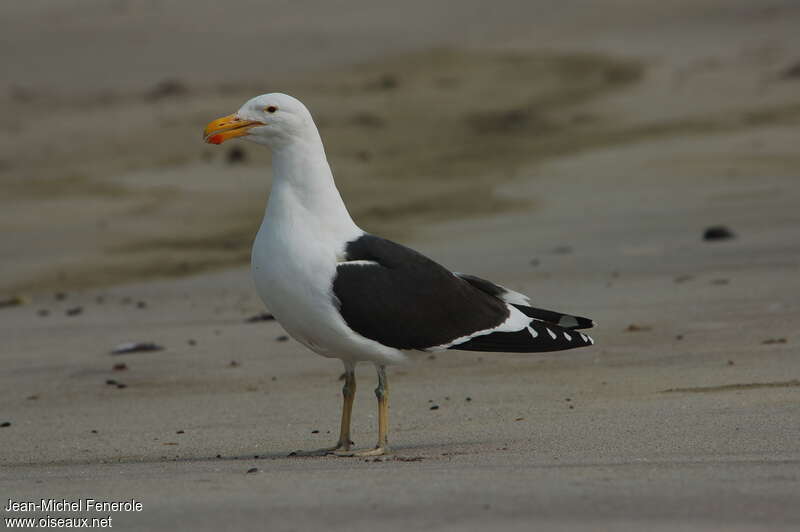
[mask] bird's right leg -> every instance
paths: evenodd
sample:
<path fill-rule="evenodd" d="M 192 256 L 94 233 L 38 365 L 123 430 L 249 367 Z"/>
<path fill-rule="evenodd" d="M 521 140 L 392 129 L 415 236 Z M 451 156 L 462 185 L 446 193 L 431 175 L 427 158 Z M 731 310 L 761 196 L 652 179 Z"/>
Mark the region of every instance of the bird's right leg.
<path fill-rule="evenodd" d="M 339 439 L 336 445 L 331 447 L 310 451 L 304 451 L 300 450 L 290 453 L 289 456 L 323 456 L 334 453 L 336 451 L 348 451 L 351 447 L 353 443 L 350 438 L 351 417 L 353 404 L 356 391 L 355 368 L 353 363 L 348 362 L 344 362 L 345 368 L 345 381 L 342 389 L 343 399 L 343 404 L 340 431 Z"/>

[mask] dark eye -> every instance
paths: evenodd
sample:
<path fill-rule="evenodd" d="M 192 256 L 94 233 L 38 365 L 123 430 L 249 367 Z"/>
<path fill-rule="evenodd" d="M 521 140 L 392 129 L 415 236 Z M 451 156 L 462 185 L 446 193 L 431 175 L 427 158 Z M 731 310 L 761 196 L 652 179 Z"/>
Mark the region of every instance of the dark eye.
<path fill-rule="evenodd" d="M 276 112 L 277 111 L 277 107 L 275 106 L 268 106 L 266 109 L 267 112 L 272 113 Z"/>

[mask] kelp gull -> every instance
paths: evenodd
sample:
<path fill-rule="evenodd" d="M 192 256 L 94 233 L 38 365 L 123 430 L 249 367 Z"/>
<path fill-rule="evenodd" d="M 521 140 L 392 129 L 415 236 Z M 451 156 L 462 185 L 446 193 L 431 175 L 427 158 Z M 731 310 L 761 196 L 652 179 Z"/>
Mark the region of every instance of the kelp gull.
<path fill-rule="evenodd" d="M 216 145 L 238 136 L 272 148 L 273 183 L 266 210 L 252 250 L 252 269 L 257 291 L 275 317 L 291 336 L 319 355 L 342 359 L 345 369 L 344 400 L 340 436 L 334 447 L 294 455 L 381 455 L 388 450 L 388 389 L 385 366 L 406 361 L 412 352 L 459 350 L 530 353 L 562 350 L 591 345 L 593 339 L 578 330 L 593 327 L 591 319 L 531 307 L 527 297 L 481 278 L 452 272 L 418 252 L 388 240 L 364 232 L 352 220 L 335 185 L 318 130 L 307 108 L 298 100 L 282 93 L 260 95 L 246 102 L 236 113 L 211 122 L 205 129 L 205 141 Z M 359 453 L 351 452 L 350 421 L 355 388 L 354 365 L 362 361 L 374 362 L 378 373 L 379 436 L 376 447 Z"/>

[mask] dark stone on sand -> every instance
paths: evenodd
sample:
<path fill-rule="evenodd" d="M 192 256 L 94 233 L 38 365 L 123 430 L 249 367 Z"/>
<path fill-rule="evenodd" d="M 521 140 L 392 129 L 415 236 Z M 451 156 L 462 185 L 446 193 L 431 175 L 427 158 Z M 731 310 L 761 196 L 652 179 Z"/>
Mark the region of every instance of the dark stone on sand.
<path fill-rule="evenodd" d="M 735 237 L 735 235 L 728 227 L 721 225 L 716 226 L 710 226 L 704 231 L 703 238 L 704 241 L 717 241 L 730 239 Z"/>
<path fill-rule="evenodd" d="M 250 317 L 245 320 L 246 323 L 253 323 L 265 321 L 273 321 L 276 319 L 272 314 L 264 312 L 266 313 L 261 313 Z"/>
<path fill-rule="evenodd" d="M 163 347 L 152 342 L 130 342 L 126 343 L 120 344 L 113 349 L 110 353 L 116 355 L 143 352 L 159 351 L 164 349 Z"/>

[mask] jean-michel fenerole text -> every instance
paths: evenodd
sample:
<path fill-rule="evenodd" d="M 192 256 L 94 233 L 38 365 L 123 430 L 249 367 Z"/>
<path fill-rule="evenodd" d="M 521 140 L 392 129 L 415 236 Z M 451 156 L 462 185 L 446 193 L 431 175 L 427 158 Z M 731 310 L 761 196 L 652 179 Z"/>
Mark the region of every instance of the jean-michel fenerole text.
<path fill-rule="evenodd" d="M 91 498 L 81 498 L 73 500 L 51 498 L 35 500 L 22 500 L 16 501 L 9 498 L 3 510 L 7 512 L 118 512 L 139 512 L 143 510 L 143 506 L 141 502 L 134 499 L 119 501 L 100 500 Z"/>

